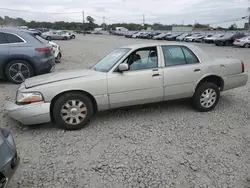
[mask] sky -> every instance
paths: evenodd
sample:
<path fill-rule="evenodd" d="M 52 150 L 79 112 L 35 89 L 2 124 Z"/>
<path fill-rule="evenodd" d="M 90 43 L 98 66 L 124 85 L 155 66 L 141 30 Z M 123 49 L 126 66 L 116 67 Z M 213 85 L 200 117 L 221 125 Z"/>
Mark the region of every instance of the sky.
<path fill-rule="evenodd" d="M 28 21 L 34 20 L 37 21 L 48 21 L 52 22 L 57 21 L 66 21 L 83 22 L 82 10 L 85 12 L 85 17 L 91 15 L 96 21 L 97 24 L 102 24 L 104 15 L 106 24 L 121 22 L 128 23 L 132 22 L 135 23 L 143 23 L 143 13 L 145 16 L 145 22 L 150 24 L 159 22 L 163 24 L 194 24 L 195 21 L 199 23 L 210 24 L 213 26 L 222 26 L 226 27 L 234 23 L 233 20 L 249 15 L 246 8 L 250 7 L 250 0 L 41 0 L 0 0 L 0 8 L 5 8 L 21 10 L 23 12 L 0 10 L 0 16 L 20 17 Z M 247 20 L 237 21 L 236 24 L 241 27 Z M 232 22 L 223 23 L 221 22 L 230 20 Z"/>

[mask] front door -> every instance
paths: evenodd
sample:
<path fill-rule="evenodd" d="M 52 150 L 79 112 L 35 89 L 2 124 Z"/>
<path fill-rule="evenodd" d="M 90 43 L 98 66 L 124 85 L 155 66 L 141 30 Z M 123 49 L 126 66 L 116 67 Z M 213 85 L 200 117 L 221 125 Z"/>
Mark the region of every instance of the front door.
<path fill-rule="evenodd" d="M 162 101 L 163 99 L 163 79 L 162 68 L 158 68 L 158 56 L 157 47 L 151 47 L 139 49 L 131 53 L 122 63 L 127 63 L 130 67 L 128 71 L 120 72 L 118 70 L 108 73 L 108 91 L 110 103 L 110 108 L 114 108 L 118 107 L 134 105 Z"/>
<path fill-rule="evenodd" d="M 202 76 L 202 66 L 195 54 L 188 48 L 184 46 L 168 45 L 170 46 L 162 46 L 162 49 L 164 57 L 165 64 L 165 68 L 163 68 L 164 78 L 164 100 L 168 100 L 184 98 L 192 96 L 194 92 L 196 83 Z"/>

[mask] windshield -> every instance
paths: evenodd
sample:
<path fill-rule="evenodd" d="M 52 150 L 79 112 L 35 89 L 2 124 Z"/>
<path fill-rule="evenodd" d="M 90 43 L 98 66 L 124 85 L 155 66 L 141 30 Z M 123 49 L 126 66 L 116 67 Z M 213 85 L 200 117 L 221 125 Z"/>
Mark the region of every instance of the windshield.
<path fill-rule="evenodd" d="M 121 58 L 131 50 L 132 49 L 126 48 L 121 48 L 117 49 L 113 51 L 102 59 L 95 65 L 94 65 L 93 69 L 97 71 L 104 72 L 108 72 Z"/>

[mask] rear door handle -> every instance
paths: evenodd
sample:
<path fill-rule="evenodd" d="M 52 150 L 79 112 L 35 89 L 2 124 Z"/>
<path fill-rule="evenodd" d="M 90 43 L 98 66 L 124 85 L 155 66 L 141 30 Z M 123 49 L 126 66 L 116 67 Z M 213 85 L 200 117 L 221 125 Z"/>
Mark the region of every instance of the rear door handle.
<path fill-rule="evenodd" d="M 202 70 L 200 69 L 195 69 L 194 72 L 200 72 Z"/>
<path fill-rule="evenodd" d="M 153 74 L 152 77 L 160 76 L 162 74 L 160 73 L 156 73 L 158 74 Z"/>

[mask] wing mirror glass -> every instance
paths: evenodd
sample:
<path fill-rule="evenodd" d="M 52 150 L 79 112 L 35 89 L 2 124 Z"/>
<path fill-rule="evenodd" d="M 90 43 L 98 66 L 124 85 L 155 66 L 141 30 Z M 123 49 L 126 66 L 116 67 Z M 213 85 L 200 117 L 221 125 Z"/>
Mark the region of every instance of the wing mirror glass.
<path fill-rule="evenodd" d="M 126 63 L 121 63 L 118 68 L 120 72 L 121 70 L 121 72 L 129 70 L 129 65 Z"/>

